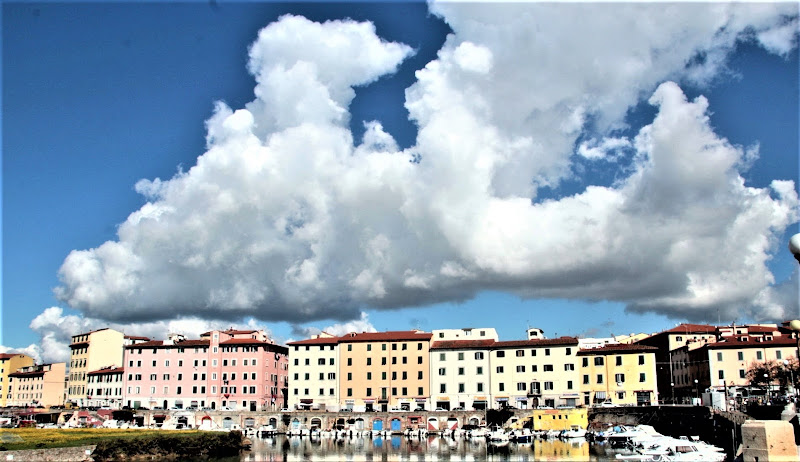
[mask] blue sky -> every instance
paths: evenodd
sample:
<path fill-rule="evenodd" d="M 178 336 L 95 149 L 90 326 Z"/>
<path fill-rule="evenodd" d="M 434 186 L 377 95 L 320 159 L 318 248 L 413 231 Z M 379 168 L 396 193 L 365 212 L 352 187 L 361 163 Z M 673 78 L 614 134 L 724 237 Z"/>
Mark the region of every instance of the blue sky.
<path fill-rule="evenodd" d="M 717 10 L 708 5 L 674 5 L 675 17 L 647 33 L 620 25 L 639 24 L 652 12 L 599 4 L 596 15 L 577 5 L 545 8 L 516 4 L 481 12 L 486 6 L 373 3 L 230 4 L 221 2 L 132 4 L 4 3 L 2 9 L 2 238 L 2 347 L 29 349 L 47 360 L 78 330 L 113 324 L 136 334 L 159 335 L 177 319 L 192 319 L 186 326 L 264 325 L 285 341 L 321 328 L 426 329 L 494 325 L 503 339 L 521 338 L 526 325 L 542 327 L 547 335 L 604 335 L 661 330 L 682 321 L 773 321 L 797 315 L 797 265 L 785 249 L 789 236 L 797 231 L 798 127 L 797 6 L 777 5 L 775 11 Z M 258 145 L 267 162 L 242 159 Z M 261 232 L 279 223 L 285 233 Z M 585 13 L 585 24 L 569 19 Z"/>

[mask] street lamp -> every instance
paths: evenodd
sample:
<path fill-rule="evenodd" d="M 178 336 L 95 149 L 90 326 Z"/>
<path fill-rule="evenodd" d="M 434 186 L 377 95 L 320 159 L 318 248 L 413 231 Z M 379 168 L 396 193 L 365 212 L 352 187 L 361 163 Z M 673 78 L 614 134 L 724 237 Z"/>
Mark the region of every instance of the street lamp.
<path fill-rule="evenodd" d="M 789 367 L 790 361 L 789 363 L 788 359 L 784 359 L 783 362 L 785 367 L 790 373 L 790 382 L 792 386 L 793 392 L 792 394 L 796 397 L 797 393 L 797 390 L 795 384 L 793 374 L 793 370 Z M 788 390 L 787 388 L 787 392 L 788 394 Z"/>
<path fill-rule="evenodd" d="M 694 384 L 697 398 L 699 401 L 699 392 L 698 383 L 698 379 L 694 379 Z"/>

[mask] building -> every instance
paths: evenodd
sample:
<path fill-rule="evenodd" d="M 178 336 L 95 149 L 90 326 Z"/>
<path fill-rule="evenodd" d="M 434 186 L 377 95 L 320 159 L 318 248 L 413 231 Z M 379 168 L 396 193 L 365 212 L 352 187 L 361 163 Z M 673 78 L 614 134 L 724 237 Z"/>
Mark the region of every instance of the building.
<path fill-rule="evenodd" d="M 292 379 L 289 397 L 290 406 L 298 408 L 318 408 L 323 405 L 334 410 L 346 409 L 356 411 L 374 410 L 387 411 L 392 408 L 410 410 L 429 407 L 429 362 L 431 334 L 414 330 L 376 333 L 351 333 L 338 337 L 319 336 L 311 339 L 289 343 L 292 356 L 290 371 Z"/>
<path fill-rule="evenodd" d="M 541 338 L 529 340 L 496 342 L 491 348 L 490 361 L 490 393 L 492 397 L 490 407 L 502 407 L 507 406 L 526 409 L 544 406 L 552 407 L 561 406 L 576 406 L 581 396 L 579 386 L 579 374 L 577 366 L 578 339 L 574 337 L 562 337 L 554 339 Z"/>
<path fill-rule="evenodd" d="M 25 367 L 32 366 L 34 362 L 33 358 L 27 355 L 18 353 L 4 353 L 0 355 L 0 407 L 5 407 L 8 399 L 10 398 L 9 375 L 14 372 Z"/>
<path fill-rule="evenodd" d="M 124 368 L 120 367 L 110 366 L 94 371 L 87 372 L 87 406 L 102 407 L 106 407 L 114 409 L 118 409 L 122 407 L 124 395 L 123 394 Z"/>
<path fill-rule="evenodd" d="M 430 383 L 432 406 L 443 409 L 486 409 L 491 401 L 490 378 L 491 371 L 490 358 L 491 349 L 499 339 L 495 328 L 480 328 L 478 329 L 464 329 L 436 330 L 432 332 L 433 340 L 430 347 Z"/>
<path fill-rule="evenodd" d="M 289 396 L 288 405 L 293 409 L 304 409 L 309 408 L 329 410 L 336 410 L 340 409 L 339 338 L 323 332 L 310 339 L 288 343 L 290 357 L 289 366 L 289 380 L 292 387 Z"/>
<path fill-rule="evenodd" d="M 274 343 L 262 330 L 225 330 L 202 333 L 199 339 L 188 339 L 178 334 L 171 334 L 167 340 L 144 342 L 125 346 L 125 371 L 123 382 L 125 405 L 134 408 L 203 408 L 218 409 L 223 408 L 252 410 L 277 408 L 285 403 L 287 380 L 287 349 Z"/>
<path fill-rule="evenodd" d="M 110 328 L 105 328 L 89 332 L 73 335 L 71 339 L 70 350 L 69 375 L 67 382 L 67 400 L 82 406 L 88 406 L 88 372 L 98 370 L 105 367 L 118 367 L 122 366 L 125 337 L 123 333 Z"/>
<path fill-rule="evenodd" d="M 618 405 L 657 405 L 656 348 L 644 345 L 611 344 L 602 347 L 580 350 L 577 354 L 580 360 L 582 404 L 588 406 L 608 402 Z"/>
<path fill-rule="evenodd" d="M 66 362 L 26 366 L 9 374 L 9 393 L 7 399 L 7 406 L 56 406 L 64 404 L 64 377 L 66 373 Z"/>

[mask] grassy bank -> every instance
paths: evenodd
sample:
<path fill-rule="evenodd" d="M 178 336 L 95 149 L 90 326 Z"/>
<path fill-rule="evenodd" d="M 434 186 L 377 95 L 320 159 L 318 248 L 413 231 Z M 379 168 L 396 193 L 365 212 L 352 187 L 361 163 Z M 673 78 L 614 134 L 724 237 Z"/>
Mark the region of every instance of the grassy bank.
<path fill-rule="evenodd" d="M 170 431 L 156 430 L 110 429 L 41 429 L 26 428 L 22 429 L 0 429 L 0 450 L 16 450 L 53 448 L 92 445 L 97 445 L 93 457 L 97 460 L 115 460 L 138 456 L 145 456 L 163 458 L 176 455 L 188 457 L 220 456 L 237 454 L 241 443 L 241 433 L 237 432 Z"/>

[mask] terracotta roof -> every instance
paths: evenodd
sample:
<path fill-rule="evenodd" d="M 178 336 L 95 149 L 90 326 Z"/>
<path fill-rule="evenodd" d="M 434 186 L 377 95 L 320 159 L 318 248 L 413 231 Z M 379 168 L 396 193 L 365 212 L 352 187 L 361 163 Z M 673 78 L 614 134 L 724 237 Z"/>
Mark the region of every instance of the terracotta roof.
<path fill-rule="evenodd" d="M 401 341 L 406 340 L 410 341 L 429 340 L 432 338 L 432 334 L 428 332 L 414 331 L 386 331 L 388 332 L 360 333 L 352 333 L 339 337 L 340 343 L 366 342 L 383 341 Z"/>
<path fill-rule="evenodd" d="M 125 335 L 125 337 L 123 338 L 134 340 L 150 340 L 150 338 L 149 337 L 141 336 L 137 336 Z"/>
<path fill-rule="evenodd" d="M 685 334 L 692 333 L 715 333 L 718 327 L 704 324 L 697 324 L 683 323 L 669 330 L 663 331 L 663 333 L 681 333 Z"/>
<path fill-rule="evenodd" d="M 124 368 L 122 367 L 112 367 L 110 368 L 106 368 L 93 371 L 87 373 L 87 375 L 94 375 L 109 374 L 120 373 L 124 372 Z"/>
<path fill-rule="evenodd" d="M 8 375 L 11 377 L 20 377 L 33 376 L 44 375 L 44 374 L 49 371 L 42 370 L 44 369 L 39 369 L 39 370 L 24 372 L 13 372 Z"/>
<path fill-rule="evenodd" d="M 159 348 L 194 347 L 205 347 L 209 346 L 210 342 L 209 340 L 186 340 L 175 343 L 166 344 L 161 340 L 152 340 L 150 341 L 144 342 L 132 345 L 126 345 L 125 348 L 128 349 L 151 348 Z"/>
<path fill-rule="evenodd" d="M 734 337 L 723 341 L 706 344 L 704 347 L 711 349 L 735 349 L 758 348 L 762 348 L 788 346 L 796 346 L 797 342 L 796 339 L 785 337 L 776 337 L 771 340 L 763 340 L 759 341 L 755 339 L 762 337 L 748 337 L 747 341 L 738 340 L 740 337 Z"/>
<path fill-rule="evenodd" d="M 25 355 L 22 353 L 3 353 L 1 354 L 0 355 L 0 360 L 3 360 L 13 358 L 14 356 L 21 355 Z"/>
<path fill-rule="evenodd" d="M 575 337 L 560 337 L 553 339 L 535 339 L 529 340 L 507 341 L 496 342 L 492 348 L 525 347 L 532 347 L 554 345 L 578 345 L 578 339 Z"/>
<path fill-rule="evenodd" d="M 758 326 L 754 326 L 744 326 L 747 327 L 748 332 L 755 333 L 755 332 L 762 333 L 770 333 L 777 332 L 780 330 L 778 327 Z"/>
<path fill-rule="evenodd" d="M 646 345 L 632 344 L 609 344 L 601 347 L 582 349 L 578 351 L 577 355 L 581 356 L 590 355 L 596 355 L 613 354 L 623 352 L 628 352 L 632 353 L 637 352 L 654 352 L 658 351 L 658 348 Z"/>
<path fill-rule="evenodd" d="M 327 338 L 315 338 L 297 341 L 292 342 L 288 342 L 287 345 L 291 346 L 298 345 L 324 345 L 339 344 L 339 337 L 329 337 Z"/>
<path fill-rule="evenodd" d="M 434 341 L 431 345 L 430 350 L 448 349 L 488 349 L 496 343 L 493 339 L 481 339 L 477 340 L 448 340 Z"/>

